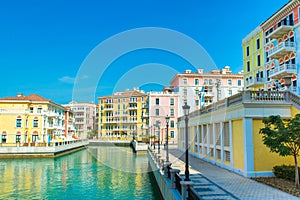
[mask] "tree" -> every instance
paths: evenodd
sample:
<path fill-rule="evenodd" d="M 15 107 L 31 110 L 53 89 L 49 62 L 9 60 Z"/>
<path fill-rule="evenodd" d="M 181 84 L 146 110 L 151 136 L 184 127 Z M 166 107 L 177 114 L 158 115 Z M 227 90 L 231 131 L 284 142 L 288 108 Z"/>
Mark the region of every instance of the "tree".
<path fill-rule="evenodd" d="M 265 127 L 260 129 L 260 134 L 262 134 L 263 143 L 269 148 L 271 152 L 277 153 L 281 156 L 293 156 L 295 164 L 295 184 L 297 188 L 299 185 L 298 163 L 297 159 L 299 155 L 300 151 L 300 114 L 297 114 L 295 117 L 289 120 L 284 120 L 279 116 L 270 116 L 262 121 L 265 125 Z"/>

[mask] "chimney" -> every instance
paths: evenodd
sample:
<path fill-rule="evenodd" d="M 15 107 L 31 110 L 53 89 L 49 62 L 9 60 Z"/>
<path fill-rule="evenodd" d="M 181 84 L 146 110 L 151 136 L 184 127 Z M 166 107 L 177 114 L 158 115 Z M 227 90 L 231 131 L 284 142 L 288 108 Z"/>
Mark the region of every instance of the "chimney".
<path fill-rule="evenodd" d="M 17 97 L 23 97 L 23 94 L 20 92 L 18 92 Z"/>

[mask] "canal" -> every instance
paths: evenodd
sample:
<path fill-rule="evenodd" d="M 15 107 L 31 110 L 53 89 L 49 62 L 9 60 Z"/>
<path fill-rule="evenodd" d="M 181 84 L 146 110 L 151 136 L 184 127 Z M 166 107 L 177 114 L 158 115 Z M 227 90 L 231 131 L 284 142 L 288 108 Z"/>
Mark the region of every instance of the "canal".
<path fill-rule="evenodd" d="M 148 171 L 148 161 L 146 155 L 140 155 L 136 156 L 129 147 L 90 147 L 88 148 L 71 154 L 56 158 L 50 159 L 44 159 L 37 158 L 29 159 L 0 159 L 0 199 L 95 199 L 161 199 L 153 178 L 151 172 Z"/>

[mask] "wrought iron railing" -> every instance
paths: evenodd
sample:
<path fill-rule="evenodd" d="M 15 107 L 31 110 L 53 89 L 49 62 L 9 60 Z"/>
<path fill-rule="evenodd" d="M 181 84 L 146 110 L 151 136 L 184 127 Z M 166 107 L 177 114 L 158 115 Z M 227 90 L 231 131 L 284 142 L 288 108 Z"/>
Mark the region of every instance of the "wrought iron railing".
<path fill-rule="evenodd" d="M 180 183 L 182 180 L 179 174 L 176 173 L 175 176 L 175 183 L 176 189 L 180 192 L 178 193 L 182 194 L 181 188 L 181 184 Z"/>

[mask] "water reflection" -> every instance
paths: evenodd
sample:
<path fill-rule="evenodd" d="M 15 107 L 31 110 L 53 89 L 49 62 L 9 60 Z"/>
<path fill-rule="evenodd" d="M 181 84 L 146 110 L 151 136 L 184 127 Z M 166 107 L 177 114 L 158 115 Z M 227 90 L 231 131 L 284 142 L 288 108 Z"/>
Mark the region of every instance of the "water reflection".
<path fill-rule="evenodd" d="M 80 199 L 84 198 L 93 199 L 159 199 L 158 193 L 154 187 L 149 173 L 142 173 L 148 170 L 148 164 L 146 156 L 136 156 L 131 152 L 130 148 L 120 147 L 98 147 L 96 148 L 90 148 L 62 157 L 51 159 L 0 159 L 0 199 Z"/>

